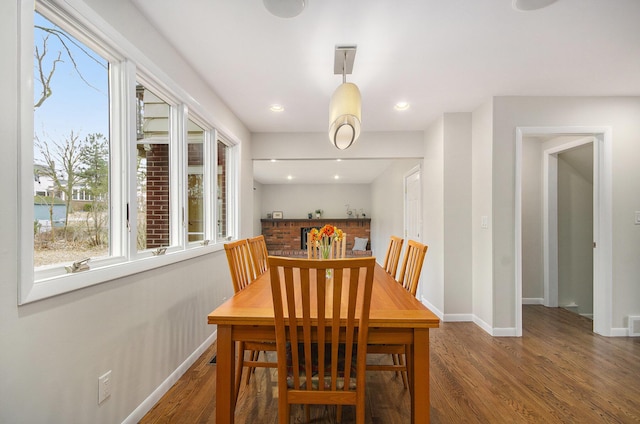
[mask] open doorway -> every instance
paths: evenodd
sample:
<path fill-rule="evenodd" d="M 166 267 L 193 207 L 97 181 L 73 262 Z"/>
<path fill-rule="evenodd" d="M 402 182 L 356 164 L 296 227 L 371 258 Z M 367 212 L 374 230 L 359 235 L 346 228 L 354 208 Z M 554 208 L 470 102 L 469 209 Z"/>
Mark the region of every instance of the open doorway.
<path fill-rule="evenodd" d="M 572 127 L 568 128 L 546 127 L 517 128 L 516 146 L 516 336 L 522 336 L 522 303 L 538 303 L 553 307 L 558 306 L 572 308 L 574 302 L 577 306 L 576 312 L 594 317 L 594 332 L 604 335 L 611 335 L 611 130 L 606 127 Z M 532 151 L 537 151 L 537 159 L 543 166 L 537 168 L 538 178 L 542 167 L 540 191 L 532 194 L 527 172 L 532 168 L 528 158 Z M 575 282 L 565 282 L 574 278 L 582 281 L 590 278 L 591 292 L 583 290 L 580 294 Z M 591 173 L 583 170 L 586 156 L 590 157 Z M 542 198 L 542 205 L 534 206 L 531 202 L 532 197 Z M 578 218 L 570 214 L 581 212 L 574 209 L 589 209 Z M 583 192 L 579 200 L 566 198 Z M 575 182 L 580 171 L 584 174 L 580 183 Z M 580 234 L 572 241 L 568 235 L 572 232 Z M 537 144 L 526 142 L 530 138 L 537 138 Z M 593 305 L 592 312 L 588 302 L 585 295 L 591 299 Z M 527 279 L 538 280 L 533 287 Z M 536 231 L 539 239 L 529 236 Z M 585 250 L 584 238 L 590 239 Z M 584 261 L 585 255 L 589 256 L 592 261 Z M 581 226 L 571 227 L 579 220 Z M 541 278 L 545 286 L 540 290 Z M 536 224 L 532 217 L 542 221 Z M 585 195 L 584 191 L 590 191 L 590 196 Z M 584 181 L 591 179 L 593 185 Z M 583 272 L 586 267 L 592 272 Z M 585 311 L 579 310 L 581 304 Z M 575 250 L 578 243 L 581 247 Z"/>

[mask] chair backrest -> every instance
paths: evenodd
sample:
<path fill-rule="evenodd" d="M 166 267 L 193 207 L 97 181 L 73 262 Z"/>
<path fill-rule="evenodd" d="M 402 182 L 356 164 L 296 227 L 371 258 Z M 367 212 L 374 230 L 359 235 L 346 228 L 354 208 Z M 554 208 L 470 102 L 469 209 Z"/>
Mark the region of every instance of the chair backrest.
<path fill-rule="evenodd" d="M 263 274 L 268 268 L 268 260 L 267 262 L 268 253 L 264 236 L 260 235 L 255 237 L 249 238 L 248 241 L 252 261 L 253 269 L 256 275 L 256 277 Z"/>
<path fill-rule="evenodd" d="M 308 404 L 355 403 L 356 390 L 364 390 L 365 380 L 368 323 L 375 261 L 374 257 L 328 260 L 315 260 L 275 257 L 269 256 L 271 284 L 274 308 L 278 362 L 278 385 L 280 394 L 287 397 L 288 387 L 296 391 L 296 403 Z M 336 401 L 336 396 L 345 396 L 354 402 Z M 331 277 L 327 278 L 326 269 L 331 269 Z M 303 396 L 297 391 L 307 391 Z"/>
<path fill-rule="evenodd" d="M 340 241 L 332 240 L 330 248 L 329 259 L 340 259 L 346 257 L 346 244 L 347 234 L 343 233 Z M 319 247 L 315 246 L 315 243 L 311 241 L 311 236 L 310 232 L 307 236 L 307 259 L 323 259 L 321 255 Z"/>
<path fill-rule="evenodd" d="M 417 289 L 423 263 L 428 247 L 428 246 L 413 240 L 408 240 L 407 247 L 401 268 L 400 275 L 397 281 L 408 291 L 415 297 Z"/>
<path fill-rule="evenodd" d="M 333 240 L 331 249 L 330 258 L 335 259 L 341 259 L 346 257 L 346 244 L 347 234 L 344 232 L 340 241 Z"/>
<path fill-rule="evenodd" d="M 387 273 L 391 275 L 395 279 L 400 258 L 402 246 L 404 241 L 405 240 L 392 234 L 385 257 L 383 267 Z"/>
<path fill-rule="evenodd" d="M 255 280 L 256 276 L 251 260 L 251 256 L 248 243 L 246 239 L 242 239 L 224 244 L 230 272 L 235 293 L 236 293 L 248 286 L 252 282 Z"/>

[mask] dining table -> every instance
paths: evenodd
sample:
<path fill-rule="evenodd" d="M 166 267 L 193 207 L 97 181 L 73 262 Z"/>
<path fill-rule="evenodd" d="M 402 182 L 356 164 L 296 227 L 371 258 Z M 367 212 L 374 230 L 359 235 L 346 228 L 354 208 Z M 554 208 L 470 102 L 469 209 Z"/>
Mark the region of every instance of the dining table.
<path fill-rule="evenodd" d="M 406 344 L 406 357 L 408 367 L 411 399 L 411 423 L 429 423 L 430 417 L 429 384 L 429 329 L 439 327 L 439 318 L 407 291 L 390 275 L 377 262 L 375 266 L 369 321 L 368 344 Z M 234 423 L 235 400 L 234 381 L 235 377 L 236 341 L 275 341 L 275 321 L 271 291 L 270 272 L 265 272 L 246 288 L 238 292 L 208 315 L 208 323 L 217 326 L 216 414 L 216 424 L 230 424 Z"/>

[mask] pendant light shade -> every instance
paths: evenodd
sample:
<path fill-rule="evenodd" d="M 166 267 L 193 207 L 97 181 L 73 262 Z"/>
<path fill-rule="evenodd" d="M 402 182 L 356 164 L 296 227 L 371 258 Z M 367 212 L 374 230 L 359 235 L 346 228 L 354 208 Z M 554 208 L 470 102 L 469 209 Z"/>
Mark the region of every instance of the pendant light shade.
<path fill-rule="evenodd" d="M 354 141 L 360 136 L 361 114 L 361 96 L 358 87 L 354 84 L 345 82 L 336 89 L 332 96 L 330 104 L 329 136 L 331 143 L 339 149 L 343 150 L 351 146 Z"/>

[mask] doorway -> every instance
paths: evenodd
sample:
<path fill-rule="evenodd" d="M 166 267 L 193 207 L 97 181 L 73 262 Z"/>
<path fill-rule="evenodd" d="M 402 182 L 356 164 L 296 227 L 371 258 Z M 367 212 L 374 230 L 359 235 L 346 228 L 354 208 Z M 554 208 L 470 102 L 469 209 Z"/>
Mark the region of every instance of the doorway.
<path fill-rule="evenodd" d="M 405 240 L 414 240 L 421 241 L 422 206 L 421 195 L 422 191 L 421 180 L 421 170 L 420 166 L 416 166 L 407 172 L 404 176 L 404 236 Z M 421 292 L 416 294 L 419 299 L 421 298 Z M 419 292 L 422 285 L 418 284 Z"/>
<path fill-rule="evenodd" d="M 543 303 L 548 306 L 558 306 L 558 273 L 557 190 L 557 168 L 558 154 L 588 143 L 593 144 L 593 187 L 592 216 L 593 240 L 592 251 L 593 265 L 592 269 L 593 281 L 593 329 L 596 333 L 607 336 L 611 335 L 611 155 L 611 129 L 607 127 L 519 127 L 516 131 L 516 196 L 515 215 L 516 229 L 516 279 L 516 320 L 515 336 L 522 336 L 523 229 L 523 137 L 560 138 L 572 138 L 572 141 L 557 144 L 545 149 L 543 153 L 543 226 L 544 298 Z"/>

